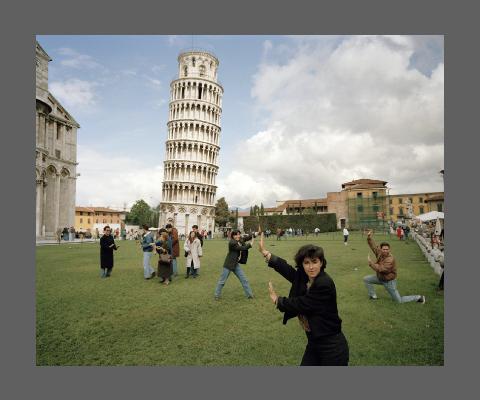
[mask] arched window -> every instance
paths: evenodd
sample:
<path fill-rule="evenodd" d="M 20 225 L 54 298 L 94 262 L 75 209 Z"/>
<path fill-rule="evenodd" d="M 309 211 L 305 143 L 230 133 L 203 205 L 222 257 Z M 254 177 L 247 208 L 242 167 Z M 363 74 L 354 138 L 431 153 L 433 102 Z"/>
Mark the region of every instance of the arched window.
<path fill-rule="evenodd" d="M 199 68 L 199 72 L 201 77 L 205 76 L 206 69 L 204 65 L 201 65 Z"/>
<path fill-rule="evenodd" d="M 183 69 L 184 73 L 185 78 L 187 75 L 188 77 L 188 67 L 185 65 Z"/>

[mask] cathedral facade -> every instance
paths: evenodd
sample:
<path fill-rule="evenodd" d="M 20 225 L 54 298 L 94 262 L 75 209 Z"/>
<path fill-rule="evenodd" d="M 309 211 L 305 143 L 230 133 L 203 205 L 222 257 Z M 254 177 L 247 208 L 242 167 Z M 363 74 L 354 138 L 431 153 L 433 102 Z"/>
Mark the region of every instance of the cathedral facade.
<path fill-rule="evenodd" d="M 187 235 L 194 223 L 201 229 L 215 231 L 215 213 L 216 177 L 218 173 L 219 143 L 221 128 L 221 120 L 223 89 L 217 78 L 219 61 L 213 54 L 203 51 L 189 51 L 181 53 L 178 57 L 178 77 L 170 83 L 169 119 L 167 125 L 166 154 L 164 164 L 164 177 L 162 185 L 162 200 L 160 206 L 159 227 L 171 222 L 177 228 L 179 233 Z"/>
<path fill-rule="evenodd" d="M 36 140 L 35 163 L 36 185 L 36 239 L 53 239 L 58 228 L 74 226 L 75 220 L 75 210 L 77 151 L 77 130 L 80 126 L 53 95 L 48 90 L 48 63 L 52 60 L 37 41 L 36 44 Z"/>

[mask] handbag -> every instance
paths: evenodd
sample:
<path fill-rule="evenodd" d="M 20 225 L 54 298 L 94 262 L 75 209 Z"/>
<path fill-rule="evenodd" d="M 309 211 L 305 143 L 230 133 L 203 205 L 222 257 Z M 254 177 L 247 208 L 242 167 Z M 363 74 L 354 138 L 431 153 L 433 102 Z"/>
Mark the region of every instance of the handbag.
<path fill-rule="evenodd" d="M 170 264 L 172 260 L 172 256 L 170 254 L 166 253 L 163 253 L 159 255 L 159 261 L 164 264 Z"/>

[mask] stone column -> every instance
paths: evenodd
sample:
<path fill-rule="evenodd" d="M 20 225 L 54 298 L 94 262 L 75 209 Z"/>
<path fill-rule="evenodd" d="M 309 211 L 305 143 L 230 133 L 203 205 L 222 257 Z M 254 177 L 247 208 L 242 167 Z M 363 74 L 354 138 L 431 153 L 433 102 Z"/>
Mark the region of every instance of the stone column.
<path fill-rule="evenodd" d="M 55 184 L 55 204 L 53 208 L 54 208 L 54 232 L 59 226 L 59 222 L 60 202 L 60 185 L 61 175 L 57 173 L 56 175 Z"/>
<path fill-rule="evenodd" d="M 45 231 L 45 216 L 46 200 L 47 190 L 45 190 L 47 184 L 44 180 L 42 187 L 42 198 L 43 196 L 42 202 L 41 209 L 42 207 L 41 216 L 41 236 L 44 237 L 45 237 L 46 232 Z M 59 227 L 55 227 L 55 231 L 57 228 Z"/>
<path fill-rule="evenodd" d="M 42 213 L 43 187 L 43 181 L 41 180 L 36 180 L 36 235 L 37 237 L 42 236 Z"/>

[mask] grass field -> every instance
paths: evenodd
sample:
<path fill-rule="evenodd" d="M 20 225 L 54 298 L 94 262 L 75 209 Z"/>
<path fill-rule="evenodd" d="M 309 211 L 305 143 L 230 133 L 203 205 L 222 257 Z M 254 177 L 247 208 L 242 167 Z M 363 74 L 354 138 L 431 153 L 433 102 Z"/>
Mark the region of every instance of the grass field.
<path fill-rule="evenodd" d="M 227 242 L 221 239 L 205 241 L 200 278 L 184 279 L 185 268 L 183 254 L 178 260 L 180 275 L 166 288 L 157 279 L 143 280 L 142 253 L 136 241 L 119 241 L 120 248 L 115 254 L 115 265 L 112 276 L 106 279 L 100 279 L 99 243 L 49 245 L 36 248 L 36 365 L 165 365 L 246 366 L 283 366 L 299 364 L 306 344 L 306 337 L 295 318 L 283 326 L 282 315 L 269 300 L 267 284 L 271 279 L 279 295 L 288 295 L 289 283 L 267 266 L 258 251 L 250 251 L 248 265 L 242 266 L 256 298 L 248 301 L 237 278 L 231 274 L 224 288 L 220 302 L 214 300 L 213 293 L 227 250 Z M 331 234 L 283 240 L 267 239 L 267 248 L 292 263 L 294 253 L 302 244 L 313 243 L 323 246 L 328 264 L 327 271 L 334 280 L 337 288 L 339 314 L 343 321 L 343 330 L 350 346 L 350 365 L 444 365 L 444 298 L 435 291 L 439 277 L 435 275 L 415 243 L 399 242 L 395 237 L 389 238 L 398 266 L 398 288 L 401 295 L 425 294 L 427 303 L 394 304 L 382 286 L 377 288 L 378 301 L 369 301 L 362 277 L 373 272 L 367 265 L 368 248 L 365 237 L 355 233 L 351 234 L 348 247 L 343 245 L 343 235 Z M 385 236 L 375 236 L 379 243 Z M 156 268 L 155 255 L 151 263 Z"/>

